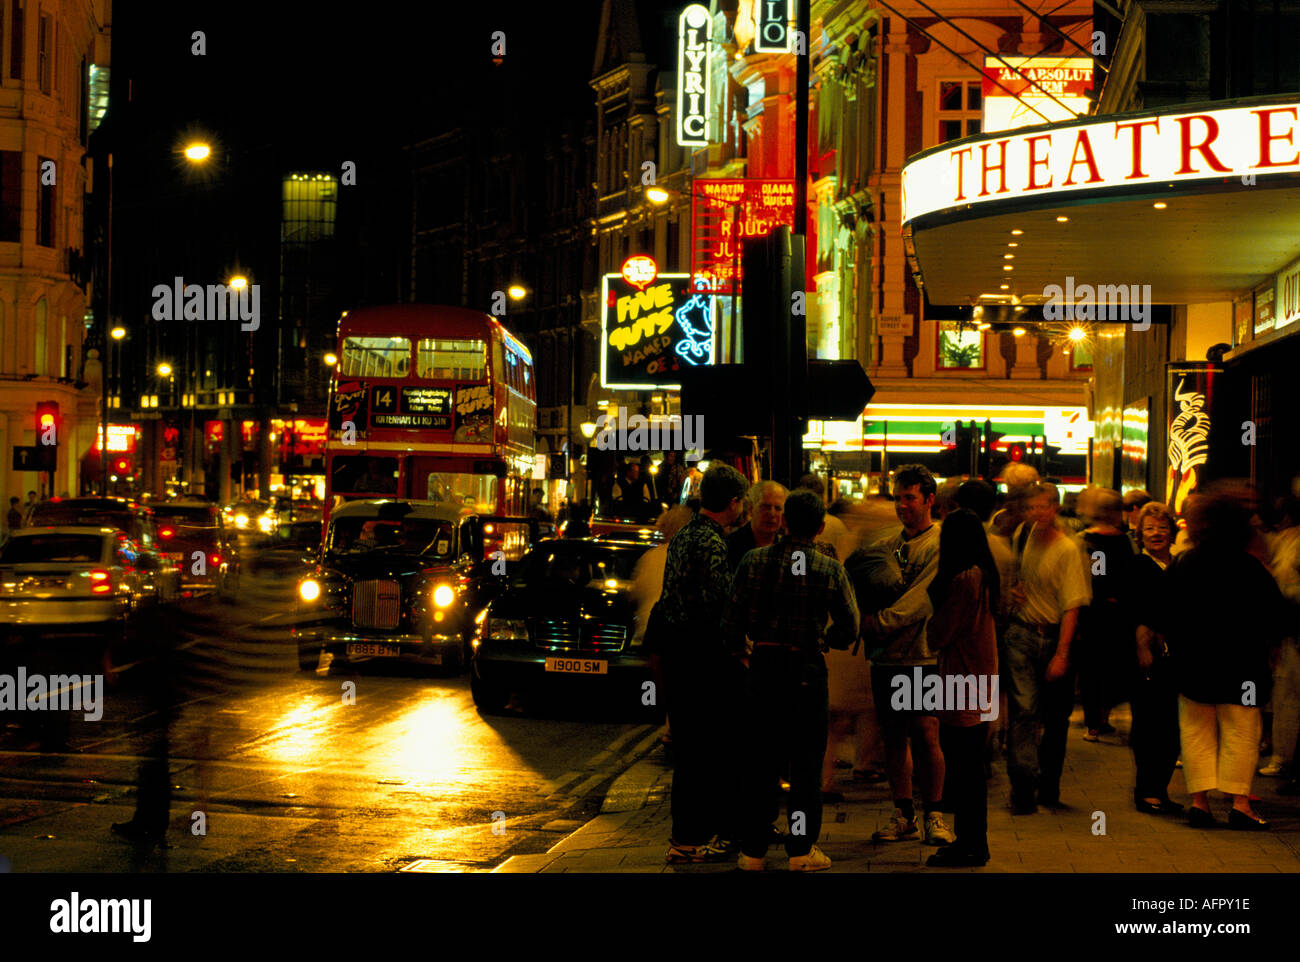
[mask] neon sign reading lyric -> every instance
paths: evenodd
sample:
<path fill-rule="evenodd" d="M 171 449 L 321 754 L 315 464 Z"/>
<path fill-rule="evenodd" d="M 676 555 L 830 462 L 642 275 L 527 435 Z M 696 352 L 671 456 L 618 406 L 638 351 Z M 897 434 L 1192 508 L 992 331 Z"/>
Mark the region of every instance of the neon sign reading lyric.
<path fill-rule="evenodd" d="M 677 143 L 684 147 L 703 147 L 708 145 L 708 113 L 710 101 L 710 77 L 709 48 L 712 30 L 712 22 L 707 8 L 699 4 L 691 4 L 684 9 L 679 18 L 677 113 Z"/>
<path fill-rule="evenodd" d="M 1124 116 L 1097 123 L 1076 123 L 1028 128 L 1025 133 L 967 139 L 933 150 L 906 165 L 903 171 L 904 223 L 925 214 L 995 201 L 1146 185 L 1154 186 L 1183 181 L 1224 181 L 1256 173 L 1300 173 L 1300 103 L 1288 104 Z"/>

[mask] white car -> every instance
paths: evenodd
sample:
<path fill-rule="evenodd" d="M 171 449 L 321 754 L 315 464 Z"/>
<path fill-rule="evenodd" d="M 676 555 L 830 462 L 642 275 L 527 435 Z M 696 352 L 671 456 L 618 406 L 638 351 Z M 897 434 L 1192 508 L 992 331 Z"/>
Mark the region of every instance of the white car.
<path fill-rule="evenodd" d="M 124 533 L 108 527 L 56 526 L 18 529 L 0 549 L 0 631 L 19 632 L 38 628 L 42 635 L 61 632 L 110 634 L 121 631 L 143 597 L 137 547 Z"/>

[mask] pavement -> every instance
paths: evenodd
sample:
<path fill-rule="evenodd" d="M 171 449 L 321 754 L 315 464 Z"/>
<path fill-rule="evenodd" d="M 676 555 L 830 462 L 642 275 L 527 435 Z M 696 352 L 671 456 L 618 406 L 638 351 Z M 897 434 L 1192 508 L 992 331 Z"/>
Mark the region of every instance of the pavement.
<path fill-rule="evenodd" d="M 1276 794 L 1284 779 L 1255 776 L 1256 811 L 1273 825 L 1270 832 L 1237 832 L 1225 828 L 1193 829 L 1180 817 L 1146 815 L 1135 811 L 1132 798 L 1134 767 L 1127 739 L 1131 719 L 1126 705 L 1110 715 L 1117 732 L 1094 743 L 1084 741 L 1081 709 L 1072 718 L 1061 788 L 1064 809 L 1023 816 L 1012 815 L 1004 761 L 996 757 L 989 786 L 989 864 L 982 868 L 930 869 L 923 863 L 935 849 L 917 841 L 874 843 L 870 835 L 885 825 L 894 808 L 887 784 L 861 785 L 848 782 L 849 770 L 837 771 L 845 801 L 826 805 L 819 845 L 833 861 L 831 873 L 971 873 L 1300 873 L 1300 799 Z M 665 859 L 671 827 L 670 805 L 672 773 L 663 745 L 658 745 L 614 782 L 598 815 L 543 853 L 511 857 L 494 871 L 505 873 L 671 873 L 704 874 L 735 871 L 735 864 L 667 865 Z M 1231 800 L 1217 792 L 1210 795 L 1210 806 L 1219 821 L 1225 823 Z M 1175 770 L 1169 797 L 1188 805 L 1182 770 Z M 787 866 L 785 852 L 775 848 L 768 851 L 767 871 L 783 871 Z"/>

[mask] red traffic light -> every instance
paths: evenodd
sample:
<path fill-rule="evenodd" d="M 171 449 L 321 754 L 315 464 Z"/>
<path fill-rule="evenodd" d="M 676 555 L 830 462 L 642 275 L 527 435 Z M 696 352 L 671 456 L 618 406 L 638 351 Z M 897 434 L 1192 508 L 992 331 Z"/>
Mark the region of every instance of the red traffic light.
<path fill-rule="evenodd" d="M 56 401 L 45 401 L 36 403 L 36 421 L 35 426 L 37 437 L 37 444 L 51 446 L 58 444 L 58 435 L 60 426 L 59 405 Z"/>
<path fill-rule="evenodd" d="M 126 458 L 117 458 L 114 464 L 114 470 L 120 475 L 131 474 L 132 464 L 130 460 Z"/>
<path fill-rule="evenodd" d="M 1025 449 L 1023 444 L 1017 443 L 1009 446 L 1008 453 L 1009 460 L 1013 462 L 1022 462 L 1025 458 Z"/>

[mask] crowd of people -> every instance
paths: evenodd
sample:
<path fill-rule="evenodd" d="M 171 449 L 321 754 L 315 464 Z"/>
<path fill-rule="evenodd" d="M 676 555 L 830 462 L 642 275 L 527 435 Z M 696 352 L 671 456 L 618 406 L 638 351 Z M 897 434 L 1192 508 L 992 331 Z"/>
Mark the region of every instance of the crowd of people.
<path fill-rule="evenodd" d="M 1029 465 L 1009 465 L 1000 491 L 982 480 L 951 480 L 940 489 L 927 468 L 911 464 L 894 472 L 892 494 L 827 503 L 822 479 L 809 474 L 791 491 L 771 480 L 752 485 L 731 466 L 715 463 L 701 477 L 696 501 L 668 509 L 658 522 L 667 542 L 644 555 L 637 579 L 642 628 L 663 684 L 674 762 L 669 863 L 732 861 L 744 870 L 763 870 L 770 845 L 784 844 L 792 871 L 824 871 L 832 862 L 817 846 L 824 802 L 839 801 L 834 770 L 845 763 L 855 782 L 888 782 L 894 814 L 873 837 L 879 844 L 916 840 L 935 847 L 928 866 L 976 866 L 988 863 L 987 784 L 1000 749 L 1005 758 L 1013 814 L 1063 807 L 1061 783 L 1074 705 L 1082 703 L 1086 742 L 1114 734 L 1111 712 L 1130 704 L 1135 808 L 1148 815 L 1183 816 L 1194 827 L 1214 826 L 1208 793 L 1217 790 L 1232 798 L 1227 827 L 1260 832 L 1270 826 L 1251 806 L 1254 775 L 1292 776 L 1280 791 L 1297 794 L 1293 768 L 1300 707 L 1300 654 L 1295 641 L 1300 598 L 1300 500 L 1267 515 L 1244 486 L 1208 485 L 1189 496 L 1179 518 L 1144 492 L 1089 487 L 1066 500 Z M 1168 795 L 1177 766 L 1182 765 L 1189 799 L 1186 808 Z M 788 831 L 774 827 L 782 790 L 786 798 Z M 852 763 L 838 758 L 845 741 L 852 741 Z"/>

